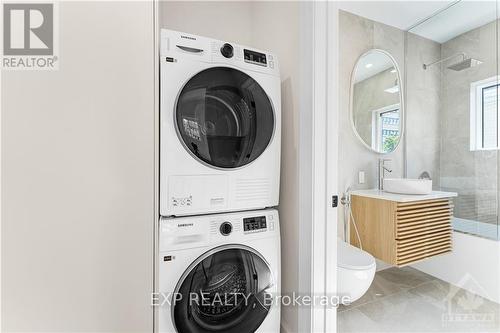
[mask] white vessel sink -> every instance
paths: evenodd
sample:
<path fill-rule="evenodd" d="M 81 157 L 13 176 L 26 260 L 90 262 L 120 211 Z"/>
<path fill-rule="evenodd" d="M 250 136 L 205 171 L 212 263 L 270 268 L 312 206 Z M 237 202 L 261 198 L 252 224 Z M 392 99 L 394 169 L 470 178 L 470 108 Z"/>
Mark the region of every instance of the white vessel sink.
<path fill-rule="evenodd" d="M 384 178 L 383 183 L 383 190 L 387 192 L 394 193 L 402 194 L 419 195 L 424 195 L 432 193 L 432 180 L 424 179 L 418 179 L 396 178 Z"/>

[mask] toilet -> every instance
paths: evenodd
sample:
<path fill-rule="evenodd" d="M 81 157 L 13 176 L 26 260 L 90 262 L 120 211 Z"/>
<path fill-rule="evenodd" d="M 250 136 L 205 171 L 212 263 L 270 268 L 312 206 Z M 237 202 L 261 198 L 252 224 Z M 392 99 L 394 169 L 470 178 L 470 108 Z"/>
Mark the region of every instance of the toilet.
<path fill-rule="evenodd" d="M 376 269 L 376 263 L 374 257 L 368 253 L 343 241 L 342 239 L 338 239 L 337 246 L 337 266 L 338 288 L 338 293 L 342 304 L 347 305 L 360 298 L 368 289 L 373 281 Z M 342 296 L 349 296 L 348 298 Z"/>

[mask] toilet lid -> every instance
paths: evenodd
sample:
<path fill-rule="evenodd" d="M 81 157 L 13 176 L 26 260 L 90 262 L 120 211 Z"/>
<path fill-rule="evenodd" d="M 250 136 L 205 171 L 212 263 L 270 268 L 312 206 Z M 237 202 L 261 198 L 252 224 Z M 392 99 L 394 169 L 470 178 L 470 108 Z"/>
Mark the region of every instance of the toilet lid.
<path fill-rule="evenodd" d="M 361 270 L 370 268 L 376 265 L 375 260 L 370 254 L 361 250 L 360 249 L 349 244 L 338 238 L 337 246 L 338 254 L 337 260 L 338 260 L 337 266 L 349 269 Z"/>

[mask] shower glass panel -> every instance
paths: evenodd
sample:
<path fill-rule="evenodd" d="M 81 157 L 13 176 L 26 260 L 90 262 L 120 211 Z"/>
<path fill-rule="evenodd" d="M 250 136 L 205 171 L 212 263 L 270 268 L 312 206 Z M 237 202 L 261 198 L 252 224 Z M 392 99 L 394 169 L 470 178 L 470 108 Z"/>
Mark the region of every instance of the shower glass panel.
<path fill-rule="evenodd" d="M 454 200 L 454 211 L 453 228 L 458 231 L 492 239 L 499 239 L 498 215 L 499 211 L 499 148 L 500 140 L 498 106 L 499 83 L 498 60 L 499 39 L 498 3 L 489 1 L 459 1 L 408 30 L 406 34 L 406 85 L 407 89 L 406 148 L 406 172 L 408 178 L 417 178 L 426 170 L 432 177 L 434 190 L 454 192 L 459 194 Z"/>

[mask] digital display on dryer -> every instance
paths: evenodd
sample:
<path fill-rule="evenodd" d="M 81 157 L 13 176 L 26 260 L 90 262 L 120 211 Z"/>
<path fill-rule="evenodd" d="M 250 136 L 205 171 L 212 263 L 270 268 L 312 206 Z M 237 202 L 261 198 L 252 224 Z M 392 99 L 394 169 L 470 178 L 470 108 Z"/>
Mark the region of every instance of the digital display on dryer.
<path fill-rule="evenodd" d="M 244 228 L 244 232 L 256 231 L 260 230 L 265 229 L 267 228 L 266 217 L 264 216 L 260 216 L 258 217 L 244 218 L 243 221 Z"/>
<path fill-rule="evenodd" d="M 245 49 L 244 50 L 244 56 L 245 62 L 253 63 L 259 65 L 263 66 L 267 66 L 267 62 L 266 55 L 258 52 Z"/>

